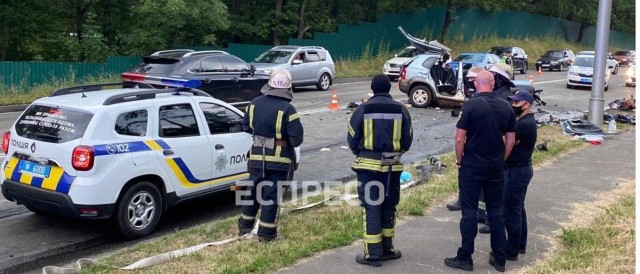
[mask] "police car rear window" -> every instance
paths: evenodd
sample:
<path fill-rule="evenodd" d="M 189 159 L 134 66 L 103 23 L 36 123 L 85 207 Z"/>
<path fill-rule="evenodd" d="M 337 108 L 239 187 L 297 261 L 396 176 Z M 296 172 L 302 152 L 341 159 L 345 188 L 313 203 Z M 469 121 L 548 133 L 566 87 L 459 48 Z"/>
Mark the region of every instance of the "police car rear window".
<path fill-rule="evenodd" d="M 19 136 L 30 139 L 53 143 L 62 143 L 81 138 L 84 134 L 87 127 L 93 116 L 92 113 L 63 108 L 39 105 L 33 105 L 28 108 L 18 120 L 15 126 L 16 132 Z"/>

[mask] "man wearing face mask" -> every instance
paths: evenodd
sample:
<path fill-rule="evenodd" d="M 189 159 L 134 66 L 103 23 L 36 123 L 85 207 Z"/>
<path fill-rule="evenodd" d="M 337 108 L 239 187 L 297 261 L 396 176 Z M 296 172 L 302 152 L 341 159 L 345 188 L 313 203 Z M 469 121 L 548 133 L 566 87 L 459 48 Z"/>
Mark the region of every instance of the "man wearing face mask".
<path fill-rule="evenodd" d="M 531 164 L 531 159 L 537 136 L 537 127 L 534 115 L 531 111 L 532 105 L 534 100 L 532 95 L 526 90 L 520 90 L 513 96 L 508 97 L 512 100 L 512 107 L 517 117 L 516 126 L 516 142 L 510 154 L 505 163 L 504 175 L 505 181 L 503 215 L 507 236 L 507 240 L 506 259 L 516 261 L 519 254 L 525 254 L 526 250 L 527 236 L 527 221 L 524 203 L 526 192 L 533 175 L 533 170 Z"/>

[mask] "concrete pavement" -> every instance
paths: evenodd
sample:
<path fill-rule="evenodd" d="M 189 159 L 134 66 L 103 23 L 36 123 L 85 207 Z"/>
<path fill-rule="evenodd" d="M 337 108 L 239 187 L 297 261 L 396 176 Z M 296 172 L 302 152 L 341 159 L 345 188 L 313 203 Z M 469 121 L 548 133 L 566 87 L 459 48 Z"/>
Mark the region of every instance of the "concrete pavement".
<path fill-rule="evenodd" d="M 635 150 L 635 132 L 626 132 L 615 136 L 611 136 L 600 145 L 590 145 L 586 148 L 561 157 L 551 164 L 536 169 L 527 194 L 526 205 L 529 223 L 529 240 L 526 255 L 520 255 L 517 262 L 507 261 L 507 271 L 514 270 L 533 265 L 550 247 L 549 237 L 561 228 L 560 223 L 568 220 L 571 213 L 571 204 L 593 201 L 598 193 L 609 191 L 615 188 L 618 182 L 624 179 L 635 180 Z M 465 273 L 464 271 L 447 268 L 443 262 L 443 258 L 454 256 L 460 243 L 459 222 L 462 213 L 448 211 L 443 205 L 433 207 L 424 217 L 414 217 L 403 220 L 396 228 L 396 247 L 403 252 L 403 257 L 398 260 L 385 262 L 380 268 L 359 265 L 354 260 L 355 256 L 363 251 L 363 245 L 360 241 L 351 246 L 333 250 L 303 261 L 289 268 L 282 270 L 281 273 L 448 273 Z M 487 263 L 490 251 L 489 242 L 489 235 L 477 234 L 474 257 L 474 271 L 479 272 L 497 272 Z"/>

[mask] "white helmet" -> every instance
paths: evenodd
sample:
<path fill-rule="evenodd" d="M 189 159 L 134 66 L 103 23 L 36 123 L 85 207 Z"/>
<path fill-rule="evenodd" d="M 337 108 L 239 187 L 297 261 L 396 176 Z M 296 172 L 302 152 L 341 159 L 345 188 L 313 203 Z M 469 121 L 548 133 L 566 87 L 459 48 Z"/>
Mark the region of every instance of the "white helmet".
<path fill-rule="evenodd" d="M 271 88 L 280 89 L 287 89 L 291 88 L 291 84 L 292 78 L 290 73 L 286 70 L 274 70 L 271 74 L 269 79 L 268 84 Z"/>

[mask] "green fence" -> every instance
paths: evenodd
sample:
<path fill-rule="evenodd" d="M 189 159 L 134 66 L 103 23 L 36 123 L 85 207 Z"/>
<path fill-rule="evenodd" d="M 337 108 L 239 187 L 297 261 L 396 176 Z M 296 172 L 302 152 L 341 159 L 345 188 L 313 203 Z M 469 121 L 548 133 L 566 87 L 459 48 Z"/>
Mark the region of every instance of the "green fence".
<path fill-rule="evenodd" d="M 33 85 L 66 79 L 72 77 L 76 79 L 82 79 L 91 76 L 95 76 L 106 73 L 111 74 L 120 73 L 131 69 L 140 61 L 140 57 L 117 56 L 113 56 L 108 58 L 106 63 L 90 63 L 68 62 L 0 62 L 0 84 L 8 86 L 13 85 Z"/>
<path fill-rule="evenodd" d="M 308 45 L 323 46 L 330 51 L 335 60 L 354 58 L 361 56 L 364 48 L 368 46 L 374 55 L 380 48 L 397 49 L 405 46 L 407 42 L 397 29 L 400 25 L 409 33 L 420 38 L 435 39 L 440 35 L 445 13 L 445 8 L 438 7 L 413 13 L 381 14 L 378 23 L 362 23 L 358 25 L 350 25 L 340 24 L 336 33 L 315 32 L 314 39 L 289 39 L 287 44 L 304 46 Z M 455 11 L 457 19 L 449 28 L 448 35 L 460 35 L 467 41 L 475 37 L 494 35 L 498 37 L 541 37 L 551 35 L 574 41 L 578 35 L 580 24 L 573 22 L 551 17 L 521 12 L 504 11 L 492 13 L 472 9 Z M 0 62 L 0 85 L 35 84 L 46 82 L 52 79 L 63 79 L 69 77 L 71 71 L 77 79 L 102 73 L 119 73 L 129 70 L 139 62 L 140 57 L 109 57 L 106 63 L 71 63 L 49 62 Z M 229 44 L 228 48 L 221 48 L 201 46 L 178 46 L 174 48 L 188 48 L 196 50 L 224 50 L 249 62 L 255 59 L 258 55 L 273 47 L 269 45 Z M 635 35 L 611 31 L 609 45 L 622 48 L 635 48 Z M 584 34 L 584 44 L 595 45 L 596 27 L 589 27 Z"/>

